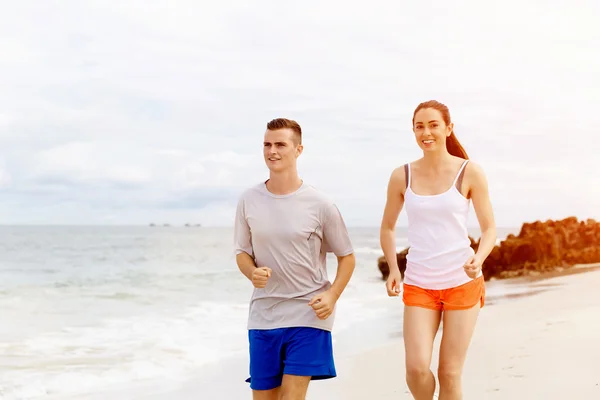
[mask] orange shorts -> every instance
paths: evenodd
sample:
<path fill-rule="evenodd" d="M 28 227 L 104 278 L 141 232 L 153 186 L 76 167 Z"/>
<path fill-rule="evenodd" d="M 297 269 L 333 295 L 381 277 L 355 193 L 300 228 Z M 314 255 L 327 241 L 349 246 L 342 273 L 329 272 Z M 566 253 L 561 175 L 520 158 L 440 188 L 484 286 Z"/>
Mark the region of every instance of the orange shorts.
<path fill-rule="evenodd" d="M 425 289 L 411 285 L 403 284 L 403 301 L 406 306 L 416 306 L 436 310 L 462 310 L 472 308 L 480 301 L 480 307 L 483 307 L 485 302 L 485 286 L 484 277 L 481 276 L 473 280 L 457 287 L 439 290 Z"/>

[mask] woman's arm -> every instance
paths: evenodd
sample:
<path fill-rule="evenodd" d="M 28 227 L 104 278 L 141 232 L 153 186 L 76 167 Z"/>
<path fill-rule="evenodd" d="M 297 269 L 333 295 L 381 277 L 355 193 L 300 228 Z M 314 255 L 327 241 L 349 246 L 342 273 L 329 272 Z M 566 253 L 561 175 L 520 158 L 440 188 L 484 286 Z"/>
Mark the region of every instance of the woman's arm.
<path fill-rule="evenodd" d="M 466 171 L 467 179 L 470 183 L 470 194 L 475 212 L 478 220 L 481 232 L 481 237 L 477 251 L 475 255 L 482 264 L 495 246 L 497 237 L 495 221 L 492 206 L 489 195 L 488 184 L 485 174 L 482 168 L 477 164 L 470 162 Z"/>
<path fill-rule="evenodd" d="M 390 278 L 386 284 L 387 291 L 389 296 L 396 295 L 399 291 L 400 280 L 399 278 L 400 274 L 396 256 L 396 239 L 395 228 L 398 217 L 404 205 L 404 194 L 406 183 L 404 168 L 400 167 L 395 169 L 392 173 L 389 180 L 387 191 L 387 197 L 382 219 L 380 230 L 380 244 L 389 268 L 390 274 Z"/>

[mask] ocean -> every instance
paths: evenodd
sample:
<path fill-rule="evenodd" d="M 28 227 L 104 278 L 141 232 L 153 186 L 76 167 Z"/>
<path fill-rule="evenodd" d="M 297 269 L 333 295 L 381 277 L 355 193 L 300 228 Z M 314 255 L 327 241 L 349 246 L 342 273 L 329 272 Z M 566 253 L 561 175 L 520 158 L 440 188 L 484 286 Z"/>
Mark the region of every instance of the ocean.
<path fill-rule="evenodd" d="M 191 379 L 207 368 L 236 359 L 244 361 L 247 354 L 246 318 L 252 285 L 237 269 L 232 247 L 232 230 L 227 228 L 183 227 L 104 227 L 66 226 L 62 227 L 0 226 L 0 398 L 7 400 L 42 399 L 51 394 L 56 397 L 81 396 L 107 389 L 156 380 L 176 382 Z M 399 298 L 388 298 L 376 263 L 380 254 L 378 228 L 349 228 L 357 258 L 356 272 L 338 303 L 334 333 L 336 352 L 343 354 L 364 350 L 401 335 L 402 307 Z M 329 279 L 334 280 L 336 267 L 335 257 L 331 254 L 328 258 Z M 405 231 L 398 229 L 397 249 L 407 246 Z"/>

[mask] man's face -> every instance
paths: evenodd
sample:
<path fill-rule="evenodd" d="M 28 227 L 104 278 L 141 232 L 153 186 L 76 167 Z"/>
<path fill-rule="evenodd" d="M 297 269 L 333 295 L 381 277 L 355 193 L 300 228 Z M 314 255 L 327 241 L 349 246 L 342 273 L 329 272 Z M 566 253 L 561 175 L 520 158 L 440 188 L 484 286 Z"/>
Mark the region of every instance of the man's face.
<path fill-rule="evenodd" d="M 302 145 L 297 143 L 298 140 L 294 132 L 289 128 L 274 130 L 266 130 L 264 137 L 264 145 L 263 149 L 265 162 L 270 171 L 275 172 L 280 172 L 291 168 L 295 168 L 297 157 L 302 153 Z"/>

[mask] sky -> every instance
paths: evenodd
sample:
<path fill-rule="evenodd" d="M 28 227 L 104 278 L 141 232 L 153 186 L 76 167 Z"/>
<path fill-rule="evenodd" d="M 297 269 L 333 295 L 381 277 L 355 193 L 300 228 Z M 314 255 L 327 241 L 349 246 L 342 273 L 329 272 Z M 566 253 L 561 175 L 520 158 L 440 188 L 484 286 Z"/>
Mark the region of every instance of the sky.
<path fill-rule="evenodd" d="M 485 169 L 497 225 L 509 228 L 530 221 L 571 217 L 600 219 L 600 168 L 597 160 L 600 149 L 600 53 L 596 50 L 600 33 L 594 1 L 505 1 L 496 4 L 476 1 L 317 1 L 298 2 L 225 0 L 211 3 L 188 0 L 73 0 L 38 2 L 26 0 L 4 4 L 0 19 L 0 224 L 202 224 L 206 226 L 231 226 L 239 193 L 269 176 L 262 157 L 262 141 L 266 122 L 275 117 L 296 119 L 303 128 L 304 152 L 298 161 L 301 178 L 334 198 L 349 226 L 379 226 L 384 206 L 387 182 L 392 169 L 422 156 L 411 130 L 412 113 L 419 102 L 435 99 L 449 106 L 456 134 L 471 158 Z M 398 225 L 407 223 L 404 211 Z"/>

